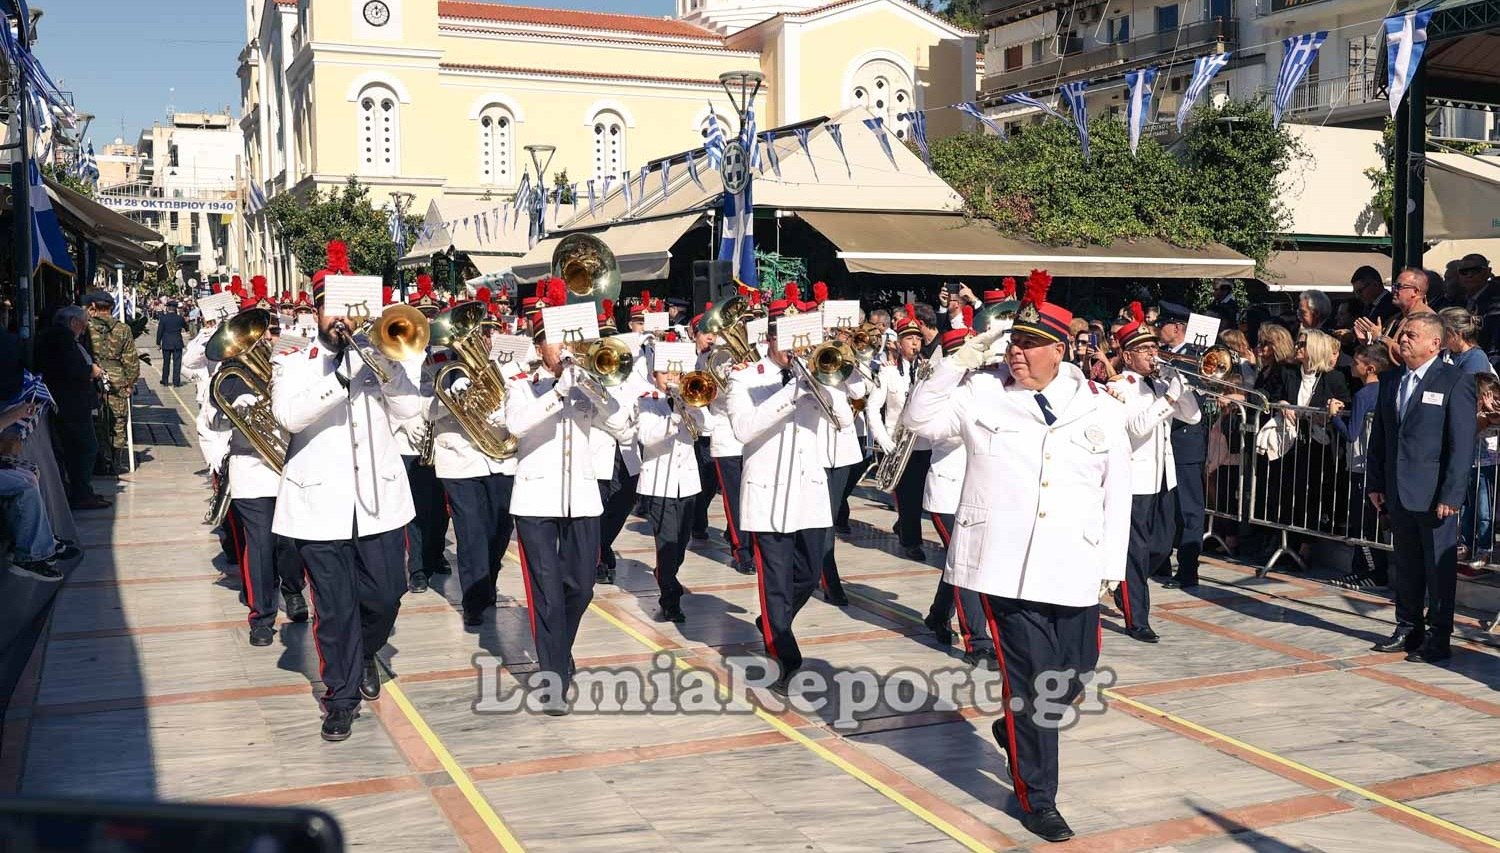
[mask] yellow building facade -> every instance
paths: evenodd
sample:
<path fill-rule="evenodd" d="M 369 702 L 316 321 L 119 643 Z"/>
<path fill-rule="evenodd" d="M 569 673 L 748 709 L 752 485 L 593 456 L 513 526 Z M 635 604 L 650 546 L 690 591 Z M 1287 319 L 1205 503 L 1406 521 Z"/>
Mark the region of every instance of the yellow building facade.
<path fill-rule="evenodd" d="M 340 186 L 353 174 L 369 187 L 378 206 L 394 191 L 413 194 L 410 210 L 420 212 L 439 196 L 509 199 L 531 165 L 523 146 L 540 143 L 557 147 L 547 179 L 564 172 L 574 182 L 632 171 L 655 159 L 702 145 L 711 110 L 728 134 L 737 127 L 732 106 L 717 79 L 722 72 L 749 69 L 764 73 L 766 83 L 755 105 L 758 129 L 766 130 L 864 104 L 904 138 L 904 112 L 974 100 L 977 34 L 956 28 L 902 0 L 857 0 L 820 4 L 805 1 L 679 0 L 676 17 L 662 18 L 449 0 L 247 0 L 247 45 L 239 57 L 248 177 L 267 196 Z M 249 274 L 267 274 L 278 288 L 292 286 L 304 276 L 258 214 L 248 217 Z M 957 132 L 967 120 L 955 109 L 928 113 L 929 137 Z"/>

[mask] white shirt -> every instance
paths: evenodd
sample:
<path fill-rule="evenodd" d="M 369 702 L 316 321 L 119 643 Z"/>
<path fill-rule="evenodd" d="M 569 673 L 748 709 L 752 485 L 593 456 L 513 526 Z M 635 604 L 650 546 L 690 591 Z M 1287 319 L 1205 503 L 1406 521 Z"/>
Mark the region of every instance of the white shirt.
<path fill-rule="evenodd" d="M 1397 406 L 1398 419 L 1403 416 L 1410 398 L 1420 384 L 1431 365 L 1439 359 L 1435 356 L 1416 368 L 1408 368 L 1402 379 L 1401 385 L 1398 389 Z"/>
<path fill-rule="evenodd" d="M 686 412 L 677 411 L 672 400 L 659 392 L 654 391 L 642 395 L 637 402 L 639 411 L 638 434 L 642 457 L 637 488 L 637 494 L 656 497 L 681 498 L 699 494 L 701 489 L 694 441 L 687 425 L 687 418 L 701 423 L 703 409 L 685 406 Z"/>

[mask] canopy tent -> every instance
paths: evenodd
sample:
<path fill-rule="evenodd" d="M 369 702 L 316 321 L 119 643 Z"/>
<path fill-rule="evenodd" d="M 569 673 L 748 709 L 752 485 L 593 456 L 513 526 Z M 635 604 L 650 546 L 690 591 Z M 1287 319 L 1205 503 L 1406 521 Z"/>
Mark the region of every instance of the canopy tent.
<path fill-rule="evenodd" d="M 1454 153 L 1429 153 L 1427 157 L 1425 215 L 1425 236 L 1427 241 L 1500 237 L 1500 157 L 1477 157 Z"/>
<path fill-rule="evenodd" d="M 621 223 L 594 234 L 608 245 L 619 263 L 622 281 L 650 281 L 666 278 L 671 257 L 670 249 L 683 235 L 703 221 L 704 215 L 699 212 L 687 212 L 663 218 Z M 541 242 L 513 265 L 512 272 L 519 279 L 532 281 L 551 274 L 552 255 L 561 238 L 556 236 Z"/>
<path fill-rule="evenodd" d="M 97 248 L 100 262 L 116 262 L 139 269 L 156 260 L 156 247 L 141 245 L 145 243 L 160 243 L 163 238 L 159 233 L 49 178 L 43 177 L 46 190 L 63 227 L 73 231 Z"/>
<path fill-rule="evenodd" d="M 1216 243 L 1199 249 L 1182 249 L 1153 238 L 1103 247 L 1052 247 L 1002 233 L 988 221 L 967 219 L 956 214 L 917 214 L 860 212 L 804 211 L 798 215 L 835 245 L 850 272 L 911 275 L 938 274 L 972 276 L 1025 275 L 1031 268 L 1045 268 L 1056 276 L 1083 277 L 1166 278 L 1244 277 L 1254 275 L 1254 261 Z"/>
<path fill-rule="evenodd" d="M 1381 271 L 1390 263 L 1389 253 L 1371 250 L 1367 247 L 1352 247 L 1350 251 L 1290 249 L 1279 251 L 1267 261 L 1268 275 L 1263 279 L 1271 291 L 1295 292 L 1314 288 L 1327 292 L 1352 292 L 1351 278 L 1355 270 L 1362 265 L 1370 265 Z"/>
<path fill-rule="evenodd" d="M 518 214 L 511 199 L 483 199 L 470 196 L 444 195 L 430 202 L 416 243 L 398 263 L 402 266 L 417 266 L 429 263 L 434 255 L 452 252 L 465 254 L 481 273 L 504 270 L 511 260 L 522 256 L 530 249 L 527 214 L 523 211 Z M 544 224 L 550 230 L 558 223 L 551 205 L 544 211 Z"/>

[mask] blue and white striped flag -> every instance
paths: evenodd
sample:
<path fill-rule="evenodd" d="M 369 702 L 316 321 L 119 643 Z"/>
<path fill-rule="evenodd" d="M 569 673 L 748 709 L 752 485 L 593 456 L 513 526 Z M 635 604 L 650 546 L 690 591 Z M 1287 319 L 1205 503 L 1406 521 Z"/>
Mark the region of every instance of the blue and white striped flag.
<path fill-rule="evenodd" d="M 671 160 L 665 160 L 660 165 L 660 172 L 662 189 L 662 193 L 664 200 L 669 194 L 669 187 Z"/>
<path fill-rule="evenodd" d="M 1059 119 L 1064 119 L 1064 116 L 1051 107 L 1023 92 L 1017 92 L 1002 97 L 1003 102 L 1016 104 L 1031 107 L 1042 111 L 1047 114 Z"/>
<path fill-rule="evenodd" d="M 746 110 L 741 140 L 749 156 L 748 168 L 759 170 L 761 166 L 759 146 L 759 138 L 757 134 L 755 113 L 753 109 Z"/>
<path fill-rule="evenodd" d="M 517 210 L 524 206 L 528 201 L 530 192 L 530 181 L 529 174 L 523 172 L 523 176 L 517 188 L 513 201 L 513 205 Z"/>
<path fill-rule="evenodd" d="M 842 130 L 840 125 L 836 123 L 828 123 L 825 127 L 830 137 L 834 142 L 846 166 L 846 169 L 852 177 L 852 170 L 847 159 L 842 138 Z"/>
<path fill-rule="evenodd" d="M 766 157 L 770 164 L 778 180 L 781 176 L 781 169 L 779 161 L 779 156 L 774 147 L 774 135 L 770 131 L 762 135 L 762 143 L 766 153 Z"/>
<path fill-rule="evenodd" d="M 36 161 L 32 160 L 27 163 L 29 173 L 33 274 L 44 265 L 67 275 L 76 275 L 76 268 L 68 251 L 66 242 Z"/>
<path fill-rule="evenodd" d="M 647 194 L 647 181 L 650 171 L 650 166 L 648 163 L 639 170 L 638 182 L 636 192 L 637 198 L 644 202 Z"/>
<path fill-rule="evenodd" d="M 752 182 L 738 195 L 724 193 L 721 213 L 722 225 L 722 234 L 718 260 L 733 262 L 734 277 L 743 283 L 756 282 L 753 222 Z"/>
<path fill-rule="evenodd" d="M 816 163 L 810 152 L 810 136 L 811 128 L 801 127 L 793 130 L 793 133 L 797 139 L 800 145 L 804 155 L 812 169 L 815 179 L 817 178 L 817 174 Z"/>
<path fill-rule="evenodd" d="M 1195 60 L 1193 76 L 1179 105 L 1176 118 L 1178 133 L 1182 132 L 1186 118 L 1198 99 L 1206 92 L 1214 76 L 1228 64 L 1232 53 L 1228 51 L 1223 53 L 1200 57 Z"/>
<path fill-rule="evenodd" d="M 1284 55 L 1274 89 L 1273 100 L 1273 126 L 1279 126 L 1285 112 L 1290 105 L 1292 97 L 1308 71 L 1316 61 L 1319 50 L 1328 35 L 1328 31 L 1319 31 L 1284 39 Z"/>
<path fill-rule="evenodd" d="M 632 183 L 630 174 L 627 169 L 622 175 L 622 183 L 625 202 L 625 206 L 627 211 L 634 207 L 634 200 L 632 190 Z"/>
<path fill-rule="evenodd" d="M 899 170 L 899 166 L 895 160 L 888 133 L 884 125 L 883 118 L 879 116 L 862 120 L 864 125 L 871 130 L 892 164 Z"/>
<path fill-rule="evenodd" d="M 1002 137 L 1006 136 L 1003 127 L 997 122 L 986 116 L 980 111 L 975 103 L 969 102 L 960 102 L 953 107 L 975 119 L 982 125 Z"/>
<path fill-rule="evenodd" d="M 687 166 L 689 177 L 700 190 L 706 190 L 703 184 L 699 174 L 697 161 L 693 153 L 690 150 L 687 154 Z"/>
<path fill-rule="evenodd" d="M 387 221 L 388 233 L 396 249 L 398 258 L 405 253 L 405 231 L 398 210 L 392 205 L 388 209 Z"/>
<path fill-rule="evenodd" d="M 718 122 L 710 101 L 708 119 L 708 133 L 705 145 L 705 152 L 710 168 L 721 168 L 726 144 L 724 133 Z"/>
<path fill-rule="evenodd" d="M 100 177 L 100 173 L 91 141 L 87 146 L 87 150 L 78 160 L 76 176 L 93 186 L 97 187 Z"/>
<path fill-rule="evenodd" d="M 1419 68 L 1427 43 L 1427 27 L 1433 13 L 1433 9 L 1415 10 L 1385 18 L 1384 25 L 1388 54 L 1388 93 L 1390 110 L 1393 118 Z"/>
<path fill-rule="evenodd" d="M 909 122 L 912 138 L 920 152 L 927 167 L 931 170 L 931 157 L 928 142 L 924 111 L 915 110 L 903 115 Z"/>
<path fill-rule="evenodd" d="M 587 181 L 587 193 L 589 210 L 590 216 L 594 216 L 596 211 L 596 200 L 595 181 L 591 179 Z"/>
<path fill-rule="evenodd" d="M 1156 66 L 1127 72 L 1125 76 L 1127 91 L 1127 126 L 1130 150 L 1133 155 L 1136 153 L 1141 133 L 1150 113 L 1154 84 L 1158 71 Z"/>
<path fill-rule="evenodd" d="M 1069 83 L 1063 84 L 1059 90 L 1065 102 L 1069 105 L 1073 122 L 1078 131 L 1084 162 L 1088 162 L 1090 157 L 1088 120 L 1086 96 L 1087 81 L 1076 81 Z"/>

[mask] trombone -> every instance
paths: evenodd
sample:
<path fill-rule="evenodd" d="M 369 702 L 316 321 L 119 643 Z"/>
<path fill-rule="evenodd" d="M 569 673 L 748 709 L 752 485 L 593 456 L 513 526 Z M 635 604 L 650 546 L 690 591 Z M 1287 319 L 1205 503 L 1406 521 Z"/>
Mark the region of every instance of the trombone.
<path fill-rule="evenodd" d="M 1155 356 L 1155 362 L 1163 368 L 1177 372 L 1184 377 L 1184 381 L 1196 390 L 1221 402 L 1247 406 L 1268 414 L 1271 410 L 1270 400 L 1263 393 L 1242 387 L 1237 383 L 1227 378 L 1234 369 L 1238 359 L 1227 347 L 1214 346 L 1200 357 L 1167 352 L 1162 352 Z"/>
<path fill-rule="evenodd" d="M 630 376 L 634 361 L 628 345 L 614 337 L 607 337 L 588 342 L 581 347 L 581 352 L 576 352 L 570 347 L 564 350 L 563 357 L 577 373 L 575 377 L 575 384 L 602 406 L 607 406 L 611 399 L 607 389 L 621 384 Z"/>
<path fill-rule="evenodd" d="M 789 359 L 790 368 L 807 386 L 830 421 L 836 426 L 841 426 L 840 420 L 835 413 L 832 399 L 826 388 L 845 382 L 855 369 L 856 361 L 853 351 L 847 344 L 835 340 L 819 344 L 804 356 L 802 351 L 794 350 Z"/>
<path fill-rule="evenodd" d="M 334 333 L 345 340 L 346 344 L 359 350 L 361 357 L 383 385 L 390 381 L 389 373 L 379 360 L 371 357 L 370 347 L 360 347 L 356 338 L 365 337 L 382 356 L 392 361 L 402 362 L 420 353 L 425 353 L 430 337 L 430 322 L 420 310 L 405 304 L 394 304 L 386 307 L 380 315 L 365 314 L 359 328 L 351 332 L 342 319 L 334 325 Z"/>
<path fill-rule="evenodd" d="M 843 341 L 851 351 L 850 355 L 855 369 L 865 381 L 877 388 L 881 386 L 878 376 L 866 366 L 876 353 L 876 346 L 881 334 L 876 326 L 867 323 L 852 329 L 841 329 L 840 332 L 848 335 L 847 341 Z"/>
<path fill-rule="evenodd" d="M 683 407 L 704 408 L 711 404 L 717 397 L 719 389 L 719 380 L 707 370 L 697 370 L 682 375 L 678 381 L 668 385 L 668 391 L 673 400 Z M 683 410 L 680 415 L 685 423 L 693 440 L 697 441 L 703 432 L 693 417 Z"/>

